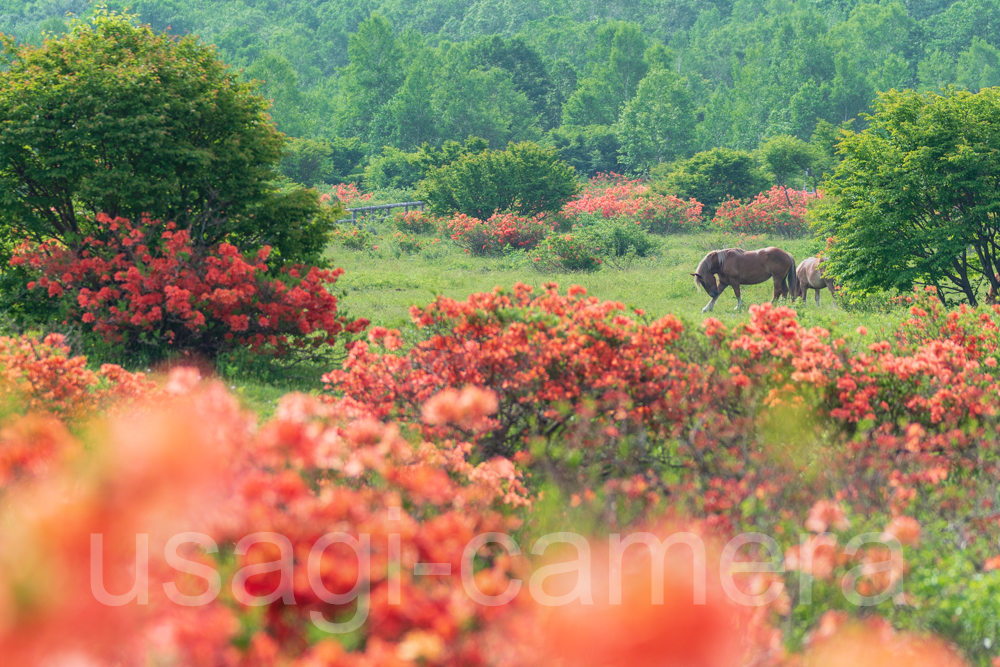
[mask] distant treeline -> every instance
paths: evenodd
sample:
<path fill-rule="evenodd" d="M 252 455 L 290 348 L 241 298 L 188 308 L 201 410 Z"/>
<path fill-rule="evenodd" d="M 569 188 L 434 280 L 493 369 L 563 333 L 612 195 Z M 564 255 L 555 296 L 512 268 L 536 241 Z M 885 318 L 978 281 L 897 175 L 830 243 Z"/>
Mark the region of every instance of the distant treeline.
<path fill-rule="evenodd" d="M 412 154 L 425 143 L 434 148 L 475 135 L 497 149 L 512 141 L 533 140 L 558 148 L 562 157 L 584 174 L 611 171 L 638 173 L 716 147 L 752 151 L 772 137 L 790 135 L 806 141 L 836 125 L 858 130 L 878 91 L 908 88 L 931 91 L 950 85 L 976 90 L 1000 84 L 1000 4 L 994 0 L 911 0 L 907 2 L 708 0 L 140 0 L 106 3 L 110 9 L 128 9 L 158 30 L 196 34 L 217 46 L 224 60 L 262 83 L 261 92 L 273 100 L 272 114 L 282 132 L 305 140 L 285 167 L 300 183 L 357 180 L 363 168 L 389 148 Z M 69 12 L 85 15 L 93 8 L 86 0 L 0 0 L 0 30 L 28 42 L 40 42 L 44 33 L 65 31 Z"/>

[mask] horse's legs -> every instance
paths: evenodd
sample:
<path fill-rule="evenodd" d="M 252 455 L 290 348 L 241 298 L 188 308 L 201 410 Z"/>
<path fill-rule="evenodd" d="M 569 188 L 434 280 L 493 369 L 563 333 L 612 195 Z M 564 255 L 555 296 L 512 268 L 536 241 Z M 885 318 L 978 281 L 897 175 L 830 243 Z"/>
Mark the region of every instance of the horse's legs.
<path fill-rule="evenodd" d="M 785 278 L 780 279 L 775 275 L 773 275 L 773 295 L 772 304 L 775 305 L 783 294 L 783 293 L 787 293 L 787 288 L 785 285 Z"/>
<path fill-rule="evenodd" d="M 732 286 L 737 299 L 737 305 L 735 310 L 739 311 L 742 307 L 741 289 L 739 283 L 734 283 Z"/>
<path fill-rule="evenodd" d="M 820 304 L 820 300 L 821 288 L 816 288 L 818 289 L 815 289 L 816 294 L 815 297 L 816 305 L 819 306 Z"/>

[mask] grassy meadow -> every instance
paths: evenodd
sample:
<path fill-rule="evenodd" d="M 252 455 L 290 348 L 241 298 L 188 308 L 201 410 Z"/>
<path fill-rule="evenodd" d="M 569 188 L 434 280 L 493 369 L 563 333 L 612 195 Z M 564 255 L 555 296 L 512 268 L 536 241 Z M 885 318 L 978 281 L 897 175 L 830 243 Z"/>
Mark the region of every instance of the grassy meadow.
<path fill-rule="evenodd" d="M 364 224 L 377 235 L 376 249 L 355 250 L 339 245 L 329 248 L 330 265 L 345 269 L 337 285 L 343 296 L 339 304 L 351 317 L 367 317 L 373 324 L 402 330 L 404 340 L 416 340 L 418 336 L 410 321 L 409 307 L 428 303 L 439 294 L 461 300 L 473 293 L 511 287 L 519 281 L 537 287 L 555 281 L 562 291 L 574 284 L 584 287 L 591 296 L 643 309 L 655 318 L 673 313 L 692 327 L 712 315 L 730 326 L 748 320 L 748 305 L 771 300 L 772 282 L 743 288 L 744 308 L 737 313 L 734 292 L 727 288 L 710 315 L 700 313 L 710 298 L 695 288 L 691 275 L 701 258 L 711 250 L 735 246 L 751 249 L 773 245 L 788 250 L 798 262 L 822 248 L 817 239 L 790 239 L 766 236 L 749 238 L 706 232 L 651 237 L 659 244 L 654 254 L 617 267 L 606 265 L 599 272 L 540 272 L 523 250 L 498 257 L 473 257 L 446 238 L 413 255 L 400 251 L 392 239 L 394 230 L 387 220 Z M 277 398 L 291 390 L 318 392 L 323 369 L 313 367 L 277 371 L 247 358 L 219 368 L 249 405 L 266 415 L 272 411 Z M 797 301 L 794 306 L 803 325 L 824 327 L 850 340 L 857 338 L 856 327 L 864 325 L 873 337 L 886 335 L 903 317 L 904 310 L 847 309 L 834 306 L 828 292 L 821 294 L 821 306 L 816 306 L 812 291 L 807 304 Z"/>

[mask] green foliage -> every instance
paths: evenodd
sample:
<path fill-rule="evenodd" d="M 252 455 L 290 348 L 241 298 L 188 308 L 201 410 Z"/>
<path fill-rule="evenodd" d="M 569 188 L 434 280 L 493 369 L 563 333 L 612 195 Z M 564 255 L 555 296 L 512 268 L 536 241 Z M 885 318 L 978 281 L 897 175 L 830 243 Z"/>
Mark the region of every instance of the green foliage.
<path fill-rule="evenodd" d="M 135 219 L 146 214 L 191 230 L 196 243 L 212 244 L 229 237 L 243 247 L 272 242 L 284 257 L 320 252 L 323 244 L 323 223 L 317 197 L 303 193 L 290 197 L 276 192 L 274 167 L 280 158 L 284 139 L 269 121 L 266 102 L 228 71 L 211 48 L 189 37 L 175 39 L 132 24 L 129 17 L 101 11 L 90 20 L 74 22 L 69 32 L 34 50 L 3 37 L 3 56 L 9 64 L 0 75 L 0 156 L 0 221 L 5 236 L 42 238 L 55 237 L 71 243 L 82 235 L 99 232 L 92 222 L 98 212 Z"/>
<path fill-rule="evenodd" d="M 360 175 L 357 170 L 368 152 L 368 146 L 356 138 L 346 138 L 336 137 L 331 141 L 316 139 L 303 139 L 291 138 L 287 144 L 280 165 L 280 172 L 294 182 L 310 186 L 351 182 L 357 181 Z"/>
<path fill-rule="evenodd" d="M 672 195 L 684 199 L 694 198 L 705 205 L 704 214 L 710 220 L 717 205 L 728 198 L 739 199 L 751 199 L 770 185 L 769 181 L 758 165 L 754 155 L 748 152 L 722 148 L 697 153 L 690 158 L 660 165 L 651 170 L 651 190 L 656 193 Z"/>
<path fill-rule="evenodd" d="M 1000 50 L 977 37 L 973 37 L 972 44 L 970 48 L 959 56 L 956 68 L 956 80 L 959 85 L 975 92 L 983 88 L 1000 85 Z"/>
<path fill-rule="evenodd" d="M 624 217 L 603 220 L 586 229 L 587 236 L 595 242 L 602 256 L 616 258 L 623 258 L 633 254 L 639 257 L 646 257 L 652 254 L 657 245 L 653 238 L 644 230 L 640 223 Z"/>
<path fill-rule="evenodd" d="M 445 165 L 431 169 L 428 176 L 419 186 L 419 197 L 428 203 L 431 213 L 442 215 L 458 212 L 484 220 L 499 211 L 511 210 L 525 216 L 532 216 L 544 212 L 556 212 L 578 191 L 579 185 L 573 168 L 560 160 L 557 151 L 529 142 L 508 145 L 508 149 L 466 154 Z"/>
<path fill-rule="evenodd" d="M 596 125 L 581 127 L 564 125 L 550 132 L 549 137 L 562 159 L 576 170 L 578 174 L 592 177 L 599 173 L 621 173 L 626 169 L 619 161 L 620 144 L 614 131 L 610 126 Z"/>
<path fill-rule="evenodd" d="M 805 179 L 813 177 L 816 167 L 822 156 L 816 147 L 805 142 L 798 138 L 786 135 L 780 135 L 769 139 L 761 145 L 759 151 L 760 159 L 764 166 L 770 173 L 777 184 L 785 186 L 798 179 Z"/>
<path fill-rule="evenodd" d="M 429 173 L 432 168 L 444 166 L 466 155 L 480 153 L 487 150 L 489 145 L 485 140 L 471 136 L 462 144 L 456 141 L 446 141 L 439 149 L 425 143 L 416 152 L 408 153 L 387 145 L 381 155 L 372 159 L 364 174 L 365 185 L 370 189 L 401 188 L 412 188 Z"/>
<path fill-rule="evenodd" d="M 544 272 L 591 272 L 599 270 L 602 264 L 599 248 L 586 234 L 574 233 L 555 234 L 541 241 L 537 247 L 529 252 L 529 258 L 537 270 Z"/>
<path fill-rule="evenodd" d="M 933 93 L 893 92 L 881 95 L 868 129 L 859 134 L 846 136 L 839 145 L 845 156 L 830 183 L 830 191 L 838 197 L 836 205 L 818 223 L 824 235 L 835 237 L 829 271 L 862 295 L 882 289 L 908 290 L 915 284 L 935 285 L 943 293 L 976 305 L 981 282 L 1000 288 L 1000 249 L 996 246 L 1000 223 L 1000 90 L 989 88 L 976 94 L 952 89 L 942 96 Z"/>
<path fill-rule="evenodd" d="M 598 219 L 590 224 L 578 224 L 568 233 L 551 235 L 528 254 L 536 269 L 547 272 L 560 271 L 578 271 L 589 272 L 598 270 L 604 266 L 620 269 L 630 268 L 636 258 L 650 257 L 657 248 L 657 242 L 635 221 L 622 217 L 610 219 Z"/>
<path fill-rule="evenodd" d="M 671 161 L 689 154 L 693 144 L 695 133 L 694 103 L 686 79 L 668 70 L 661 69 L 653 72 L 639 84 L 636 96 L 626 104 L 614 129 L 621 144 L 620 152 L 621 160 L 632 172 L 643 173 L 656 164 Z"/>

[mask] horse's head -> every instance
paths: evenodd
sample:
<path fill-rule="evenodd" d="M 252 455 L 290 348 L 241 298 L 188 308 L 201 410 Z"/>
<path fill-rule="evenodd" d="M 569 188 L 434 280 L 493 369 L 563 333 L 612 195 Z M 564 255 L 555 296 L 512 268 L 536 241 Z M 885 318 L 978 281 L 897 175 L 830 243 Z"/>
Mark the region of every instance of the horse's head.
<path fill-rule="evenodd" d="M 721 271 L 725 258 L 725 251 L 721 250 L 708 253 L 699 264 L 695 273 L 690 274 L 695 277 L 695 283 L 696 287 L 705 289 L 711 298 L 717 298 L 721 292 L 720 285 L 716 278 L 716 273 Z"/>

